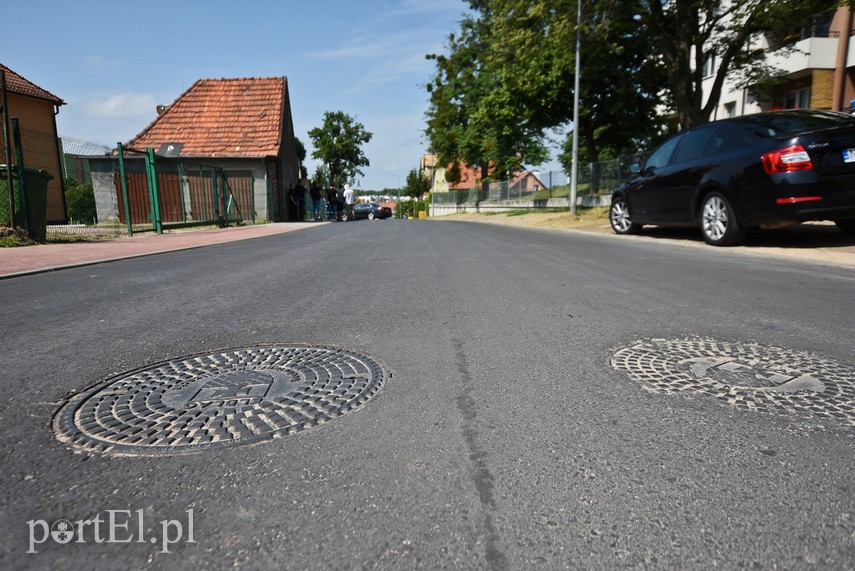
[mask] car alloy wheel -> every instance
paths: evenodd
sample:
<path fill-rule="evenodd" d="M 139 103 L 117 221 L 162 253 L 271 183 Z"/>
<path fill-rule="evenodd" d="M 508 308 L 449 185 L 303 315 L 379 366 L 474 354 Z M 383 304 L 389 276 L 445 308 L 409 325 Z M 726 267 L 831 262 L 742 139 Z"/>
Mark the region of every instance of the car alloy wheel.
<path fill-rule="evenodd" d="M 614 231 L 618 234 L 634 234 L 640 232 L 641 226 L 633 223 L 631 217 L 626 201 L 621 196 L 614 199 L 611 205 L 609 216 L 610 223 Z"/>
<path fill-rule="evenodd" d="M 368 219 L 370 220 L 374 220 L 375 218 L 375 214 L 372 212 L 371 211 L 368 215 Z"/>
<path fill-rule="evenodd" d="M 725 197 L 716 191 L 708 195 L 704 200 L 701 213 L 701 228 L 706 242 L 711 245 L 726 246 L 737 244 L 745 238 L 745 230 L 737 220 L 733 209 Z"/>

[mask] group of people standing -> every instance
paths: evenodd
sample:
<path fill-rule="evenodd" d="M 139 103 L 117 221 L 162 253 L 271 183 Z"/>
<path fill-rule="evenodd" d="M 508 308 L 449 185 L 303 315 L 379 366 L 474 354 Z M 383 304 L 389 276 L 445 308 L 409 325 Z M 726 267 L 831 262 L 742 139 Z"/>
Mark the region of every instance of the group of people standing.
<path fill-rule="evenodd" d="M 314 221 L 320 221 L 324 219 L 323 214 L 322 202 L 326 203 L 326 220 L 332 221 L 347 220 L 353 220 L 353 206 L 355 202 L 354 190 L 349 184 L 345 184 L 343 189 L 337 189 L 332 185 L 322 191 L 320 186 L 313 181 L 310 185 L 308 191 L 301 181 L 289 185 L 288 197 L 290 204 L 290 221 L 305 222 L 308 215 L 306 208 L 306 196 L 308 192 L 312 207 L 311 211 Z"/>

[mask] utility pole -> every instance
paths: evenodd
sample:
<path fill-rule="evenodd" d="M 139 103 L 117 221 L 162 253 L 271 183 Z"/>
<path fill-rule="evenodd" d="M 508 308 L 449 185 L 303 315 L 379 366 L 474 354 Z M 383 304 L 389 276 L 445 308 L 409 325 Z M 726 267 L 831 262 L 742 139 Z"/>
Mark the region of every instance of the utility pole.
<path fill-rule="evenodd" d="M 574 124 L 573 131 L 572 157 L 571 176 L 570 207 L 572 216 L 576 216 L 576 205 L 578 189 L 578 151 L 579 129 L 579 100 L 580 78 L 580 41 L 581 19 L 581 0 L 577 0 L 576 44 L 575 57 L 575 76 L 574 99 L 573 120 Z"/>

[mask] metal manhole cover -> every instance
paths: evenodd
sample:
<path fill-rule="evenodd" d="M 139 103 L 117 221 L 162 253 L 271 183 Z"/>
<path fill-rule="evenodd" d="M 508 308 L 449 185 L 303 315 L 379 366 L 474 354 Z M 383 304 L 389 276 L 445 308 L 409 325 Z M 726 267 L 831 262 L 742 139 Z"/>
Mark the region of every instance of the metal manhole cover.
<path fill-rule="evenodd" d="M 59 440 L 88 451 L 130 455 L 169 455 L 196 452 L 208 448 L 250 443 L 282 436 L 323 423 L 359 408 L 382 389 L 390 374 L 374 359 L 354 351 L 333 347 L 294 345 L 277 345 L 232 349 L 215 353 L 194 355 L 156 364 L 111 378 L 75 395 L 58 410 L 52 423 Z"/>
<path fill-rule="evenodd" d="M 648 390 L 669 394 L 685 392 L 701 393 L 746 410 L 761 412 L 793 414 L 817 420 L 827 420 L 847 426 L 855 426 L 855 367 L 824 357 L 804 352 L 749 343 L 734 343 L 703 339 L 683 339 L 675 340 L 653 339 L 640 341 L 629 347 L 620 349 L 612 356 L 612 367 L 626 373 Z"/>

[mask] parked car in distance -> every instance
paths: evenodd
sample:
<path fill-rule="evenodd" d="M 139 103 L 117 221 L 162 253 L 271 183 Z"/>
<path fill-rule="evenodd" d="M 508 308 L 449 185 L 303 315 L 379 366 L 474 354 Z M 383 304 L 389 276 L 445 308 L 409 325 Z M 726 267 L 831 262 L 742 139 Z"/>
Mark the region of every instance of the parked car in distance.
<path fill-rule="evenodd" d="M 638 234 L 644 225 L 699 227 L 707 244 L 725 246 L 741 243 L 749 229 L 782 227 L 807 221 L 832 220 L 846 233 L 855 233 L 855 117 L 830 111 L 788 110 L 748 115 L 711 122 L 688 130 L 671 138 L 650 155 L 643 167 L 632 165 L 633 176 L 613 193 L 609 217 L 612 228 L 618 234 Z"/>
<path fill-rule="evenodd" d="M 353 206 L 353 220 L 366 219 L 370 219 L 368 220 L 391 218 L 392 216 L 392 212 L 391 208 L 374 203 L 358 203 Z M 347 216 L 343 214 L 343 220 L 348 220 Z"/>

